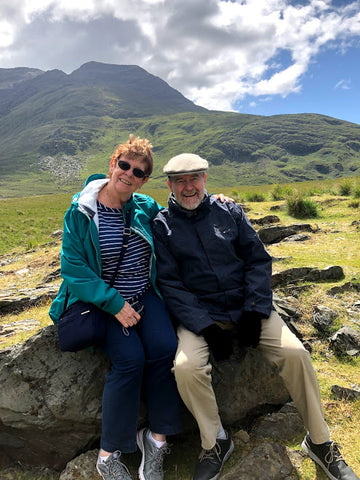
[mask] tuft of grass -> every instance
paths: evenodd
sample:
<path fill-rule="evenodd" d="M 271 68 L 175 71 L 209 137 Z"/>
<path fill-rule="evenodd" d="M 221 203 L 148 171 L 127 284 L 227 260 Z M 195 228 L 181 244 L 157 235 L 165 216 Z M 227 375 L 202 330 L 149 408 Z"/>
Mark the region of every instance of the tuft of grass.
<path fill-rule="evenodd" d="M 245 197 L 247 201 L 252 202 L 264 202 L 266 199 L 265 195 L 262 193 L 258 192 L 255 192 L 251 193 L 247 193 Z"/>
<path fill-rule="evenodd" d="M 359 199 L 360 197 L 360 184 L 359 184 L 355 186 L 353 190 L 353 196 L 355 199 Z"/>
<path fill-rule="evenodd" d="M 310 218 L 314 218 L 318 217 L 318 207 L 316 203 L 312 199 L 306 198 L 299 194 L 297 194 L 287 198 L 287 210 L 288 214 L 294 217 L 299 219 Z"/>
<path fill-rule="evenodd" d="M 348 179 L 344 179 L 339 185 L 339 194 L 342 196 L 350 196 L 352 191 L 353 185 L 353 183 Z"/>
<path fill-rule="evenodd" d="M 275 186 L 271 192 L 271 196 L 273 200 L 277 201 L 278 200 L 282 200 L 289 196 L 293 195 L 293 190 L 290 186 L 286 186 L 276 185 Z"/>

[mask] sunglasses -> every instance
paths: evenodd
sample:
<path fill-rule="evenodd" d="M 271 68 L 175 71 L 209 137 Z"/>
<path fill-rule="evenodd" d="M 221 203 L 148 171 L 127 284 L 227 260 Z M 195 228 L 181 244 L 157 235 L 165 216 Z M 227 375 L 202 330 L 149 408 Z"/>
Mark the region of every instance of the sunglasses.
<path fill-rule="evenodd" d="M 142 179 L 146 177 L 148 177 L 144 171 L 139 168 L 134 167 L 132 170 L 133 175 L 137 178 Z M 119 168 L 125 171 L 127 171 L 131 169 L 131 165 L 126 161 L 120 160 L 118 160 L 118 164 Z"/>

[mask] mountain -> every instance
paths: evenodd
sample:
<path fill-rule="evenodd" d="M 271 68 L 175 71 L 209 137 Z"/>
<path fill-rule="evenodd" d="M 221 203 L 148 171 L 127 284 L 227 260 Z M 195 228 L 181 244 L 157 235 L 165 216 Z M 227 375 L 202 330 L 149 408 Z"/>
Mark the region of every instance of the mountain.
<path fill-rule="evenodd" d="M 212 167 L 210 173 L 214 185 L 225 186 L 287 182 L 331 178 L 360 174 L 360 125 L 316 114 L 282 115 L 268 117 L 226 112 L 210 111 L 196 105 L 161 79 L 134 65 L 117 65 L 88 62 L 70 74 L 57 70 L 47 71 L 31 68 L 0 69 L 0 183 L 2 196 L 26 195 L 72 190 L 79 187 L 86 176 L 96 171 L 106 171 L 110 156 L 117 144 L 127 139 L 130 132 L 148 138 L 154 146 L 155 166 L 151 186 L 163 186 L 162 167 L 169 157 L 184 151 L 196 152 L 208 159 Z"/>

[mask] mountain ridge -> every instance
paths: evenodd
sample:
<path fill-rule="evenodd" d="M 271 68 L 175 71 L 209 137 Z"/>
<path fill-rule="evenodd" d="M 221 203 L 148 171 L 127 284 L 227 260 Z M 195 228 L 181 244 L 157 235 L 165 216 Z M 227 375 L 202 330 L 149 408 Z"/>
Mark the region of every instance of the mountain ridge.
<path fill-rule="evenodd" d="M 300 114 L 264 116 L 208 110 L 194 104 L 160 78 L 135 65 L 118 65 L 89 61 L 69 74 L 57 69 L 46 71 L 24 67 L 0 70 L 0 165 L 2 196 L 9 196 L 70 190 L 78 186 L 89 173 L 107 170 L 108 160 L 115 146 L 128 138 L 129 133 L 149 138 L 154 147 L 155 161 L 153 185 L 160 185 L 163 165 L 169 157 L 183 151 L 198 153 L 209 160 L 216 185 L 279 183 L 360 175 L 360 125 L 318 114 Z"/>

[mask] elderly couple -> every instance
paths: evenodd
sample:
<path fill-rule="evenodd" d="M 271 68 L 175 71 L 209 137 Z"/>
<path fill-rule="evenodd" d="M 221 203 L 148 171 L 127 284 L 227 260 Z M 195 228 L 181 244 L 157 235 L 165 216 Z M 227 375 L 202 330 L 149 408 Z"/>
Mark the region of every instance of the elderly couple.
<path fill-rule="evenodd" d="M 142 454 L 139 474 L 140 480 L 163 480 L 163 458 L 170 451 L 165 437 L 181 432 L 180 396 L 199 426 L 202 450 L 196 463 L 193 480 L 216 480 L 234 448 L 233 440 L 222 425 L 212 384 L 211 363 L 226 359 L 232 352 L 232 338 L 236 336 L 241 345 L 257 348 L 270 361 L 275 363 L 308 431 L 301 447 L 321 466 L 330 479 L 352 480 L 359 479 L 342 457 L 335 443 L 331 441 L 328 427 L 323 417 L 317 380 L 307 351 L 282 321 L 272 306 L 271 277 L 271 260 L 239 204 L 223 201 L 222 196 L 209 196 L 205 188 L 208 162 L 196 154 L 184 153 L 170 159 L 164 168 L 170 190 L 168 207 L 164 209 L 150 197 L 136 192 L 148 181 L 153 169 L 152 147 L 148 140 L 130 135 L 128 142 L 118 146 L 111 159 L 108 175 L 96 174 L 88 179 L 84 189 L 73 197 L 72 203 L 65 215 L 61 262 L 63 282 L 50 310 L 50 316 L 56 324 L 64 308 L 66 292 L 69 296 L 69 304 L 79 299 L 93 303 L 109 314 L 106 339 L 100 349 L 112 360 L 103 391 L 101 444 L 96 468 L 103 480 L 131 480 L 131 476 L 121 457 L 122 453 L 135 452 L 138 446 Z M 125 217 L 129 211 L 131 223 L 128 246 L 112 287 L 109 281 L 116 268 L 124 231 Z M 147 401 L 148 427 L 137 431 L 138 414 L 142 387 Z M 135 307 L 140 303 L 145 308 L 141 315 Z"/>

